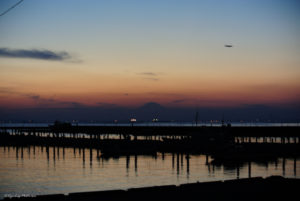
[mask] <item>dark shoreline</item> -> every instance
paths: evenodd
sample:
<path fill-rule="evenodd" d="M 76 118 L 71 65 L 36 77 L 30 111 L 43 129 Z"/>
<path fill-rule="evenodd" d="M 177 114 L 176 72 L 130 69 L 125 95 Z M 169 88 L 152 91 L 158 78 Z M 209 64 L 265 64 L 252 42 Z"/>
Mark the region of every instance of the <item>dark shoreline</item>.
<path fill-rule="evenodd" d="M 280 176 L 273 176 L 265 178 L 259 177 L 252 178 L 231 180 L 183 184 L 177 186 L 173 185 L 136 188 L 132 188 L 127 190 L 114 190 L 102 191 L 82 192 L 70 193 L 66 195 L 60 194 L 38 195 L 34 197 L 15 197 L 11 198 L 7 197 L 3 199 L 4 201 L 15 200 L 21 201 L 22 200 L 34 201 L 45 200 L 93 200 L 108 200 L 112 201 L 119 200 L 128 200 L 132 201 L 149 200 L 174 200 L 172 201 L 181 200 L 260 200 L 297 200 L 299 196 L 300 179 L 284 178 Z"/>

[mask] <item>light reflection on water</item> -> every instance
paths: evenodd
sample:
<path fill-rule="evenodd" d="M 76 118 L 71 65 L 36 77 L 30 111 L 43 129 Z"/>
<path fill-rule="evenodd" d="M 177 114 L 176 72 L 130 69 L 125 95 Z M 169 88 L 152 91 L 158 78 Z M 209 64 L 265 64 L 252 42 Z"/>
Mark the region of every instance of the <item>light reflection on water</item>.
<path fill-rule="evenodd" d="M 189 155 L 177 153 L 159 153 L 155 156 L 142 156 L 140 155 L 122 156 L 118 158 L 102 158 L 99 150 L 93 149 L 87 149 L 52 147 L 31 146 L 29 147 L 0 147 L 0 200 L 7 194 L 28 194 L 32 195 L 41 194 L 67 193 L 71 192 L 90 191 L 114 189 L 126 189 L 136 187 L 175 184 L 219 180 L 253 177 L 260 176 L 265 177 L 273 175 L 280 175 L 293 178 L 299 178 L 299 159 L 289 158 L 285 159 L 281 157 L 277 160 L 266 162 L 246 162 L 237 164 L 227 163 L 229 164 L 214 165 L 210 156 L 200 155 Z"/>

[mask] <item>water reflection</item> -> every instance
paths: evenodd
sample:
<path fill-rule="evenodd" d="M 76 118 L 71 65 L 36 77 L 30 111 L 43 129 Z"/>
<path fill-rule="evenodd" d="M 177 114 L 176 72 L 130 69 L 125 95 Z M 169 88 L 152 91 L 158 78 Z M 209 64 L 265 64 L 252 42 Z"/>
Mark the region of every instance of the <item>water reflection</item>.
<path fill-rule="evenodd" d="M 298 175 L 296 174 L 297 172 L 297 164 L 296 166 L 297 162 L 296 158 L 294 158 L 294 176 Z"/>
<path fill-rule="evenodd" d="M 238 179 L 240 178 L 240 169 L 239 164 L 236 164 L 237 180 Z"/>
<path fill-rule="evenodd" d="M 92 149 L 90 147 L 90 168 L 92 168 L 92 162 L 93 158 Z"/>
<path fill-rule="evenodd" d="M 177 153 L 177 164 L 176 162 L 177 166 L 176 165 L 177 169 L 176 167 L 177 172 L 177 179 L 180 171 L 179 168 L 179 153 Z"/>
<path fill-rule="evenodd" d="M 18 158 L 18 152 L 19 154 L 18 150 L 18 146 L 16 149 L 16 158 L 18 161 L 19 156 Z"/>
<path fill-rule="evenodd" d="M 299 158 L 278 158 L 266 160 L 231 161 L 218 161 L 214 160 L 208 155 L 196 155 L 185 153 L 158 153 L 154 156 L 136 155 L 129 155 L 114 157 L 102 157 L 100 149 L 94 149 L 39 146 L 21 147 L 3 147 L 0 151 L 0 196 L 6 193 L 19 193 L 22 191 L 46 194 L 53 193 L 65 193 L 77 191 L 85 191 L 100 190 L 117 189 L 146 186 L 187 183 L 190 182 L 219 180 L 262 176 L 279 175 L 295 178 L 300 178 L 297 174 L 299 171 Z M 90 170 L 90 174 L 85 174 L 86 165 L 88 165 Z M 6 186 L 14 186 L 14 188 L 9 188 Z M 82 184 L 78 187 L 78 181 Z"/>
<path fill-rule="evenodd" d="M 54 164 L 53 162 L 55 168 L 55 163 L 56 159 L 55 154 L 55 147 L 53 147 L 53 152 L 52 150 L 53 154 L 53 160 Z"/>
<path fill-rule="evenodd" d="M 59 150 L 60 150 L 58 146 L 57 151 L 57 156 L 59 160 L 59 154 L 60 156 L 59 152 L 60 154 Z"/>
<path fill-rule="evenodd" d="M 175 155 L 176 154 L 172 153 L 172 168 L 174 171 L 174 165 L 175 161 L 174 163 L 175 159 Z"/>
<path fill-rule="evenodd" d="M 248 164 L 248 177 L 251 178 L 251 161 L 249 161 Z"/>
<path fill-rule="evenodd" d="M 49 146 L 46 146 L 46 150 L 47 156 L 48 166 L 49 164 L 49 159 L 50 161 L 49 152 Z"/>
<path fill-rule="evenodd" d="M 247 168 L 247 177 L 252 177 L 252 168 L 253 164 L 260 167 L 260 169 L 263 167 L 267 173 L 270 168 L 275 170 L 276 173 L 286 177 L 286 173 L 287 159 L 289 162 L 289 169 L 292 169 L 293 176 L 296 177 L 297 175 L 297 158 L 288 159 L 284 157 L 279 159 L 270 159 L 266 161 L 259 160 L 255 161 L 239 162 L 241 161 L 216 161 L 212 160 L 209 155 L 205 155 L 205 160 L 204 164 L 207 168 L 207 172 L 211 175 L 215 175 L 215 168 L 223 167 L 225 172 L 229 173 L 235 171 L 236 178 L 240 178 L 241 173 L 241 169 Z M 169 157 L 171 158 L 172 170 L 174 170 L 176 164 L 176 173 L 177 177 L 183 174 L 183 169 L 188 179 L 190 173 L 190 161 L 191 157 L 199 157 L 204 158 L 200 155 L 193 155 L 181 153 L 161 153 L 161 161 L 165 161 Z M 86 150 L 89 154 L 89 167 L 93 169 L 93 164 L 94 154 L 98 162 L 105 163 L 109 161 L 108 157 L 103 158 L 99 149 L 95 150 L 93 149 L 77 148 L 73 148 L 73 155 L 75 159 L 82 158 L 82 168 L 85 168 L 86 162 Z M 29 160 L 32 155 L 35 160 L 37 155 L 42 155 L 44 148 L 40 147 L 39 152 L 35 146 L 29 147 L 25 147 L 21 146 L 19 147 L 14 147 L 16 160 L 20 159 L 24 160 L 24 151 L 28 152 L 27 156 Z M 62 151 L 62 159 L 65 160 L 66 156 L 66 149 L 70 150 L 70 148 L 60 147 L 52 147 L 46 146 L 46 156 L 48 164 L 51 160 L 50 155 L 52 155 L 52 161 L 55 168 L 56 162 L 60 160 L 60 154 Z M 140 157 L 144 158 L 146 156 L 132 155 L 134 156 L 126 155 L 125 158 L 126 163 L 125 164 L 127 176 L 129 176 L 131 165 L 130 167 L 130 163 L 131 157 L 134 157 L 134 171 L 137 175 L 138 169 L 138 158 Z M 8 147 L 3 147 L 3 154 L 12 152 Z M 157 155 L 153 155 L 153 159 L 156 161 L 158 159 Z M 280 169 L 281 173 L 278 172 L 278 164 L 282 165 Z M 119 157 L 114 156 L 114 160 L 118 161 Z"/>
<path fill-rule="evenodd" d="M 186 170 L 187 174 L 187 178 L 189 178 L 189 170 L 190 172 L 189 168 L 189 164 L 190 156 L 188 153 L 186 156 L 186 162 L 187 166 Z"/>
<path fill-rule="evenodd" d="M 21 148 L 21 158 L 23 161 L 23 145 Z"/>
<path fill-rule="evenodd" d="M 286 160 L 287 159 L 283 158 L 282 165 L 282 173 L 284 177 L 285 175 L 285 166 Z"/>
<path fill-rule="evenodd" d="M 82 167 L 85 168 L 85 149 L 83 149 L 82 158 Z M 81 155 L 81 148 L 79 148 L 79 155 Z"/>
<path fill-rule="evenodd" d="M 128 154 L 126 157 L 126 170 L 128 174 L 129 171 L 130 157 Z M 127 174 L 127 176 L 128 176 L 128 175 Z"/>
<path fill-rule="evenodd" d="M 135 173 L 137 176 L 137 172 L 138 164 L 137 163 L 138 157 L 136 154 L 134 157 L 134 159 Z M 162 160 L 164 160 L 163 158 Z"/>
<path fill-rule="evenodd" d="M 100 160 L 100 151 L 101 150 L 97 149 L 97 160 Z"/>

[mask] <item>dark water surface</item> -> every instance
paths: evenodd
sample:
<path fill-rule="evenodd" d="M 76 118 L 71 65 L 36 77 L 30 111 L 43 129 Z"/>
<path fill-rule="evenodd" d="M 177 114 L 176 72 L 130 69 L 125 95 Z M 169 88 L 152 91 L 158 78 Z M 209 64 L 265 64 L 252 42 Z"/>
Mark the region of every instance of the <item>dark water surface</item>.
<path fill-rule="evenodd" d="M 128 156 L 121 156 L 117 158 L 102 158 L 100 151 L 93 149 L 87 149 L 52 147 L 31 146 L 29 147 L 0 147 L 0 199 L 7 196 L 22 195 L 27 196 L 41 194 L 67 193 L 85 191 L 92 191 L 114 189 L 126 189 L 134 187 L 174 184 L 209 181 L 254 177 L 259 176 L 265 177 L 273 175 L 279 175 L 291 178 L 300 178 L 300 168 L 299 159 L 289 158 L 280 158 L 269 161 L 259 161 L 232 163 L 228 162 L 224 164 L 214 165 L 213 161 L 209 156 L 201 155 L 190 155 L 173 153 L 159 153 L 155 156 L 134 155 Z"/>
<path fill-rule="evenodd" d="M 222 124 L 219 120 L 219 122 L 201 122 L 196 125 L 195 122 L 138 122 L 134 123 L 134 126 L 180 126 L 180 127 L 184 126 L 188 127 L 195 126 L 211 126 L 218 127 L 222 126 Z M 231 126 L 235 127 L 280 127 L 284 126 L 299 127 L 300 123 L 279 123 L 257 122 L 225 122 L 231 124 Z M 53 122 L 49 123 L 1 123 L 0 121 L 0 127 L 47 127 L 54 124 Z M 73 126 L 126 126 L 132 126 L 132 124 L 130 123 L 72 123 Z"/>

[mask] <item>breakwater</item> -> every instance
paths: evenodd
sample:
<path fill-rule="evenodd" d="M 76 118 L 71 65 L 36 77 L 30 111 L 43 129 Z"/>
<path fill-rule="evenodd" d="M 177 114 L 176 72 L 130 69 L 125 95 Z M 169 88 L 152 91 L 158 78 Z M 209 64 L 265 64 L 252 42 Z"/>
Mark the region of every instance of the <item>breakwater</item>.
<path fill-rule="evenodd" d="M 155 154 L 157 151 L 162 152 L 178 152 L 201 153 L 210 154 L 219 159 L 233 159 L 242 157 L 264 157 L 276 155 L 292 156 L 296 156 L 300 154 L 300 127 L 235 127 L 227 126 L 213 127 L 203 126 L 199 127 L 161 126 L 76 126 L 62 124 L 45 127 L 0 127 L 1 134 L 0 137 L 2 146 L 27 146 L 31 145 L 52 146 L 91 148 L 100 149 L 102 154 L 108 155 L 106 156 L 136 154 Z"/>

